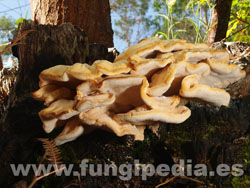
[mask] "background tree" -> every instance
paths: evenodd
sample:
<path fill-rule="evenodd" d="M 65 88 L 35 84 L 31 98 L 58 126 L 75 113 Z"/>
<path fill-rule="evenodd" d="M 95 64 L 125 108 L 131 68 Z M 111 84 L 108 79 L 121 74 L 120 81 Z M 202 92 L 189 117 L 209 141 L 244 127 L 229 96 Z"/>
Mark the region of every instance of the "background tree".
<path fill-rule="evenodd" d="M 11 38 L 12 38 L 14 30 L 16 29 L 15 24 L 15 20 L 10 17 L 3 16 L 1 17 L 0 18 L 0 51 L 2 51 L 5 46 L 5 44 L 9 42 L 8 39 Z"/>
<path fill-rule="evenodd" d="M 215 3 L 215 7 L 213 11 L 213 15 L 212 16 L 210 25 L 211 29 L 209 32 L 208 43 L 211 44 L 211 43 L 219 41 L 225 38 L 227 33 L 228 25 L 230 19 L 230 15 L 232 3 L 232 0 L 216 0 Z"/>
<path fill-rule="evenodd" d="M 0 17 L 0 35 L 1 39 L 7 39 L 11 37 L 12 37 L 12 33 L 11 33 L 15 28 L 15 21 L 10 17 L 9 17 L 4 16 Z"/>

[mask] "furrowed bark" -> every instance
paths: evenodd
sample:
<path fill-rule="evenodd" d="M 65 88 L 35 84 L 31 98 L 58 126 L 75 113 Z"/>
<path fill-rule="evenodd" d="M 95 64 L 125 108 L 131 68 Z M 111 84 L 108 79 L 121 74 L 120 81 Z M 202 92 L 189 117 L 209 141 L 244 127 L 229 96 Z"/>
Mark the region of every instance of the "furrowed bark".
<path fill-rule="evenodd" d="M 111 25 L 110 9 L 109 0 L 73 0 L 31 0 L 31 6 L 32 20 L 40 24 L 46 24 L 59 25 L 66 22 L 69 22 L 79 27 L 84 30 L 88 37 L 90 43 L 98 43 L 106 45 L 106 47 L 113 47 L 113 33 Z"/>

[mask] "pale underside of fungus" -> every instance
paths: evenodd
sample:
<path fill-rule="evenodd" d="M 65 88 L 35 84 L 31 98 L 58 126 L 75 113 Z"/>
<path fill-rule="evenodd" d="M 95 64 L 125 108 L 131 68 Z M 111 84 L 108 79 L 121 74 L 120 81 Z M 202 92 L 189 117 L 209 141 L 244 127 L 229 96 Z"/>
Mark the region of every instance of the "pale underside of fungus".
<path fill-rule="evenodd" d="M 58 65 L 45 70 L 40 73 L 39 89 L 32 94 L 35 99 L 42 100 L 47 107 L 38 113 L 43 123 L 44 130 L 48 133 L 52 132 L 56 127 L 64 126 L 63 130 L 55 139 L 57 145 L 72 141 L 84 133 L 87 133 L 98 128 L 114 132 L 117 136 L 130 135 L 134 135 L 136 140 L 144 140 L 144 130 L 147 126 L 155 130 L 159 122 L 172 123 L 178 124 L 184 122 L 191 114 L 190 109 L 185 106 L 186 102 L 192 100 L 208 103 L 217 106 L 228 106 L 230 101 L 230 95 L 224 89 L 230 84 L 237 81 L 245 76 L 245 72 L 236 65 L 228 63 L 229 59 L 228 53 L 224 50 L 211 49 L 206 44 L 194 44 L 188 43 L 182 40 L 161 40 L 158 38 L 143 39 L 138 44 L 131 47 L 117 57 L 113 63 L 105 60 L 101 60 L 95 61 L 92 65 L 77 63 L 71 66 L 62 65 Z"/>

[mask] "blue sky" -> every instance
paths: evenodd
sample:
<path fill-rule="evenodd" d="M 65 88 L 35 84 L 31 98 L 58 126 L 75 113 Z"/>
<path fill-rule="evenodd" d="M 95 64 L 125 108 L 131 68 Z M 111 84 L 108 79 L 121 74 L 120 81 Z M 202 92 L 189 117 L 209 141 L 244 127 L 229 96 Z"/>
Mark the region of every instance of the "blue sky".
<path fill-rule="evenodd" d="M 25 13 L 28 12 L 29 19 L 30 17 L 30 5 L 29 7 L 30 0 L 0 0 L 0 16 L 10 16 L 14 18 L 15 19 L 22 17 L 23 17 L 27 14 Z M 12 9 L 14 10 L 11 10 Z"/>
<path fill-rule="evenodd" d="M 31 18 L 30 9 L 30 5 L 29 7 L 30 1 L 31 0 L 0 0 L 0 17 L 3 16 L 9 16 L 13 18 L 13 19 L 17 19 L 21 17 L 25 17 L 26 13 L 28 13 L 28 19 Z M 114 40 L 115 46 L 120 52 L 125 50 L 126 46 L 126 43 L 123 41 L 114 36 Z M 114 24 L 114 20 L 113 19 L 117 18 L 117 16 L 113 15 L 112 16 L 112 21 Z M 22 8 L 17 8 L 20 7 Z M 113 26 L 114 28 L 114 25 Z"/>

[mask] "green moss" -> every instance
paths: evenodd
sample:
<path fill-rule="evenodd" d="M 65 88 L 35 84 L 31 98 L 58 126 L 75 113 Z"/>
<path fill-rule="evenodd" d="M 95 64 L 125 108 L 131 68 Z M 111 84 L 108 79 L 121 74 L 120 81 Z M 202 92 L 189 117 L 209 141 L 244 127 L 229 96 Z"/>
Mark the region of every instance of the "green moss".
<path fill-rule="evenodd" d="M 243 159 L 243 161 L 244 175 L 242 176 L 237 177 L 233 177 L 231 182 L 233 187 L 236 188 L 243 188 L 250 187 L 250 176 L 245 174 L 249 174 L 250 160 L 250 140 L 248 139 L 245 143 L 243 147 L 242 148 L 241 155 Z"/>
<path fill-rule="evenodd" d="M 202 137 L 204 139 L 208 139 L 213 138 L 216 134 L 218 130 L 217 131 L 217 127 L 210 125 L 209 124 L 203 132 Z"/>
<path fill-rule="evenodd" d="M 152 144 L 153 146 L 154 144 L 154 143 L 158 141 L 158 140 L 154 134 L 152 134 L 152 132 L 148 130 L 145 130 L 144 136 L 144 140 L 142 141 L 136 141 L 133 143 L 133 147 L 131 147 L 132 152 L 132 156 L 136 159 L 143 159 L 144 154 L 145 156 L 145 151 L 151 151 Z M 145 162 L 144 160 L 143 162 Z"/>
<path fill-rule="evenodd" d="M 235 188 L 245 188 L 250 187 L 250 176 L 244 175 L 246 176 L 238 177 L 233 177 L 232 182 L 232 186 Z"/>
<path fill-rule="evenodd" d="M 250 140 L 248 140 L 243 148 L 242 153 L 242 154 L 244 161 L 244 165 L 249 166 L 250 166 Z"/>
<path fill-rule="evenodd" d="M 71 145 L 72 144 L 63 144 L 65 145 L 58 146 L 59 150 L 60 150 L 61 154 L 62 157 L 64 162 L 68 162 L 67 161 L 71 163 L 78 164 L 80 164 L 81 161 L 78 158 L 77 153 Z"/>
<path fill-rule="evenodd" d="M 175 125 L 175 127 L 171 130 L 167 132 L 166 138 L 164 142 L 165 142 L 166 146 L 166 148 L 173 151 L 174 152 L 180 153 L 181 152 L 181 148 L 182 144 L 183 144 L 187 142 L 191 142 L 193 140 L 192 135 L 192 134 L 188 128 L 187 126 Z"/>
<path fill-rule="evenodd" d="M 52 174 L 52 176 L 48 176 L 42 179 L 41 178 L 41 182 L 38 182 L 37 185 L 42 184 L 40 185 L 41 187 L 42 188 L 46 188 L 53 187 L 54 186 L 52 182 L 56 181 L 55 180 L 55 178 Z"/>

